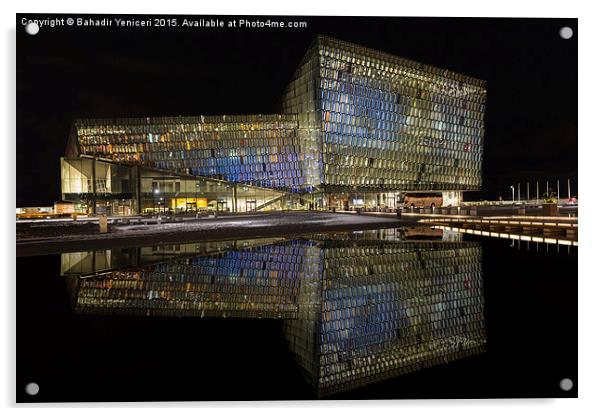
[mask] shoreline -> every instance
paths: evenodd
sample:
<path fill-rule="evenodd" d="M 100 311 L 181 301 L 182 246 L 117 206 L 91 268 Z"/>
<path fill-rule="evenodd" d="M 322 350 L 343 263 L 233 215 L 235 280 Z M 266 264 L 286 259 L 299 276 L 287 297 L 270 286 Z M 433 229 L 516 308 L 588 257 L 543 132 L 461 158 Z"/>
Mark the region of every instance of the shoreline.
<path fill-rule="evenodd" d="M 235 239 L 301 235 L 309 233 L 347 231 L 389 228 L 416 224 L 416 218 L 375 218 L 371 216 L 321 213 L 294 215 L 281 214 L 242 224 L 239 223 L 240 218 L 206 220 L 189 224 L 172 224 L 137 226 L 117 226 L 114 231 L 104 234 L 76 235 L 65 235 L 54 237 L 16 240 L 16 257 L 45 255 L 94 249 L 105 249 L 117 247 L 128 247 L 163 244 L 168 243 Z"/>

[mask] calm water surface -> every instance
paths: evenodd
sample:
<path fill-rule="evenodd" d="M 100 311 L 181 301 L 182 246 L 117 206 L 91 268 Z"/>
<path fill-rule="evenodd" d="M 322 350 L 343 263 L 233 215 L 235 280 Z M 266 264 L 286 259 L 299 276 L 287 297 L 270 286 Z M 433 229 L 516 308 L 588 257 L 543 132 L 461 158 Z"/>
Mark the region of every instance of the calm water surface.
<path fill-rule="evenodd" d="M 492 239 L 427 228 L 405 228 L 343 233 L 312 234 L 300 237 L 177 244 L 17 258 L 17 400 L 22 401 L 86 401 L 362 399 L 506 397 L 577 397 L 577 248 Z M 22 388 L 31 381 L 41 385 L 38 396 L 27 396 Z M 571 392 L 559 390 L 559 380 L 568 377 L 576 383 Z"/>

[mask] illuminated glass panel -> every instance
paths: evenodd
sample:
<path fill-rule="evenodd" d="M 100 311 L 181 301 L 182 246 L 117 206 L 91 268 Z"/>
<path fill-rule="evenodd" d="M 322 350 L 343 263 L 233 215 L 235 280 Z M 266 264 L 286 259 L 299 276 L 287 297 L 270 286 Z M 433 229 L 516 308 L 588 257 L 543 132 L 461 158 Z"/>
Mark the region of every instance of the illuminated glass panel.
<path fill-rule="evenodd" d="M 320 35 L 312 45 L 288 87 L 283 102 L 283 112 L 298 113 L 301 132 L 306 128 L 309 138 L 303 143 L 309 154 L 321 163 L 321 183 L 326 190 L 388 190 L 411 191 L 475 190 L 480 188 L 484 129 L 485 83 L 474 78 L 408 60 Z M 317 148 L 320 153 L 316 156 L 312 151 Z"/>
<path fill-rule="evenodd" d="M 169 171 L 292 192 L 323 191 L 327 192 L 446 191 L 479 190 L 481 185 L 486 90 L 484 81 L 320 35 L 312 44 L 286 88 L 282 101 L 282 115 L 239 115 L 88 120 L 76 120 L 68 146 L 69 156 L 92 155 L 123 163 L 136 164 Z"/>
<path fill-rule="evenodd" d="M 248 184 L 267 188 L 300 191 L 307 187 L 300 158 L 300 140 L 297 135 L 298 124 L 296 115 L 240 115 L 242 116 L 178 117 L 78 120 L 74 124 L 80 154 L 102 157 L 121 163 L 137 164 L 163 170 Z"/>

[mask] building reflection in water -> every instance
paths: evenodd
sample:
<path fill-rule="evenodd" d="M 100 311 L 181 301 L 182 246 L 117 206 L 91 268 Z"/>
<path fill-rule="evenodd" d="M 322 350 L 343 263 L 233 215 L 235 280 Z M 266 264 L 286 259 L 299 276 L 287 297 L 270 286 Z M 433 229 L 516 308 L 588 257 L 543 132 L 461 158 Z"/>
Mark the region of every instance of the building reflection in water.
<path fill-rule="evenodd" d="M 68 276 L 76 313 L 177 316 L 264 318 L 280 319 L 289 347 L 318 396 L 325 396 L 476 354 L 485 350 L 486 338 L 483 310 L 481 247 L 479 242 L 462 242 L 458 235 L 425 228 L 422 234 L 414 230 L 393 229 L 331 234 L 316 234 L 294 239 L 279 238 L 198 243 L 80 253 L 62 254 L 62 275 Z"/>

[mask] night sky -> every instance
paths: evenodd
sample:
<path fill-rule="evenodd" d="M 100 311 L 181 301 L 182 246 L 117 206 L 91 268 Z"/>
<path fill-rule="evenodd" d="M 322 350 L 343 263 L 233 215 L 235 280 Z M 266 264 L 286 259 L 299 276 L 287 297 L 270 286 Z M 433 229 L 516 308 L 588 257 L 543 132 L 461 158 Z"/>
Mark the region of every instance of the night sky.
<path fill-rule="evenodd" d="M 518 19 L 283 17 L 278 20 L 306 20 L 307 29 L 113 28 L 84 28 L 68 27 L 42 28 L 36 36 L 27 35 L 20 23 L 22 15 L 17 15 L 17 173 L 17 206 L 48 205 L 60 198 L 59 158 L 63 155 L 71 123 L 74 118 L 131 117 L 144 116 L 247 114 L 277 112 L 280 96 L 315 35 L 322 34 L 486 80 L 487 96 L 483 174 L 483 192 L 466 194 L 465 199 L 509 197 L 509 185 L 519 181 L 561 178 L 563 198 L 567 180 L 570 175 L 572 194 L 577 190 L 577 19 Z M 572 26 L 575 35 L 569 40 L 562 39 L 558 33 L 562 26 Z M 25 15 L 30 19 L 45 16 Z"/>

